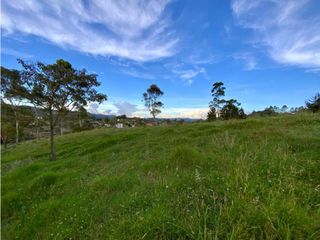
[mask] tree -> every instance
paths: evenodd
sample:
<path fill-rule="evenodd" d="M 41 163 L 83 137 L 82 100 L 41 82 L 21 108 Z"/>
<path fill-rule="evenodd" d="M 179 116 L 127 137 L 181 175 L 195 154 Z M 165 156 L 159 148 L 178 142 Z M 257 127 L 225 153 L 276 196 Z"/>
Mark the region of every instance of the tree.
<path fill-rule="evenodd" d="M 213 108 L 210 108 L 208 113 L 207 114 L 207 121 L 212 121 L 216 120 L 217 116 L 215 115 L 217 114 L 215 108 L 211 107 Z"/>
<path fill-rule="evenodd" d="M 225 85 L 221 82 L 215 82 L 212 87 L 211 93 L 213 98 L 213 99 L 209 104 L 209 108 L 212 109 L 214 108 L 215 110 L 213 111 L 218 112 L 218 113 L 220 116 L 221 104 L 225 103 L 225 100 L 221 98 L 224 96 L 225 96 L 225 87 L 222 85 Z"/>
<path fill-rule="evenodd" d="M 288 110 L 289 109 L 287 105 L 284 105 L 282 106 L 280 111 L 283 113 L 286 113 Z"/>
<path fill-rule="evenodd" d="M 245 119 L 247 117 L 245 113 L 243 108 L 240 108 L 238 112 L 240 120 L 241 119 Z"/>
<path fill-rule="evenodd" d="M 15 139 L 16 143 L 19 143 L 20 113 L 19 109 L 20 111 L 19 105 L 20 106 L 24 99 L 25 94 L 26 90 L 24 87 L 18 70 L 11 70 L 4 67 L 1 67 L 1 93 L 3 102 L 8 101 L 12 110 L 14 114 L 15 128 Z"/>
<path fill-rule="evenodd" d="M 76 107 L 82 106 L 86 106 L 88 102 L 101 102 L 107 99 L 106 95 L 98 93 L 94 87 L 98 87 L 100 84 L 97 79 L 97 74 L 88 74 L 85 69 L 79 70 L 74 69 L 70 63 L 62 59 L 58 60 L 53 64 L 45 64 L 41 62 L 31 63 L 27 63 L 20 59 L 18 61 L 22 66 L 24 70 L 21 73 L 24 85 L 27 86 L 27 94 L 26 96 L 30 102 L 44 111 L 49 120 L 50 134 L 50 151 L 51 149 L 50 159 L 55 161 L 56 157 L 54 138 L 54 129 L 65 110 L 69 111 Z"/>
<path fill-rule="evenodd" d="M 314 113 L 318 112 L 319 110 L 320 112 L 320 93 L 318 93 L 308 101 L 306 101 L 306 107 Z"/>
<path fill-rule="evenodd" d="M 164 104 L 158 99 L 164 94 L 156 84 L 152 84 L 147 90 L 147 92 L 143 93 L 143 99 L 145 103 L 145 105 L 148 109 L 150 113 L 153 117 L 155 120 L 156 115 L 160 114 L 161 112 L 160 108 L 162 108 Z"/>
<path fill-rule="evenodd" d="M 221 117 L 226 120 L 234 118 L 240 118 L 240 109 L 238 108 L 241 104 L 234 99 L 230 99 L 225 101 L 225 105 L 222 107 L 221 112 Z"/>

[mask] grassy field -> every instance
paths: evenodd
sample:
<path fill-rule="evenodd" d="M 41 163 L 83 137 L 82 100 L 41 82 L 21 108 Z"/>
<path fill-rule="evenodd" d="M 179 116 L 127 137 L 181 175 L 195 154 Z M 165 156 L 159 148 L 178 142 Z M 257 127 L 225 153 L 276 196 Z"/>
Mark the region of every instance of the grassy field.
<path fill-rule="evenodd" d="M 182 124 L 183 125 L 124 129 L 100 129 L 56 137 L 58 159 L 54 162 L 48 162 L 49 148 L 47 140 L 28 142 L 19 145 L 2 154 L 2 207 L 2 239 L 217 239 L 320 239 L 320 115 L 295 115 L 287 116 L 208 123 Z"/>

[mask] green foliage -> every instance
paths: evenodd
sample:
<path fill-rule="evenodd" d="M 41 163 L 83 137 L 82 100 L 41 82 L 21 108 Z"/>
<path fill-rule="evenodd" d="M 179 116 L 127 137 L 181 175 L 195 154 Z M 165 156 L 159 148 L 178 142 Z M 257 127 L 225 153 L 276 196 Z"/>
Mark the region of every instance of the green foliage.
<path fill-rule="evenodd" d="M 306 114 L 281 115 L 265 118 L 251 118 L 241 121 L 235 120 L 142 128 L 114 129 L 99 129 L 70 134 L 57 137 L 57 149 L 61 160 L 48 162 L 46 157 L 48 144 L 46 140 L 28 141 L 2 152 L 1 201 L 2 239 L 182 239 L 319 239 L 320 167 L 320 114 Z"/>
<path fill-rule="evenodd" d="M 217 116 L 216 109 L 212 107 L 213 108 L 210 108 L 209 112 L 207 114 L 207 121 L 213 121 L 217 119 Z"/>
<path fill-rule="evenodd" d="M 212 95 L 213 100 L 211 101 L 210 101 L 209 105 L 210 109 L 216 109 L 220 110 L 220 105 L 224 103 L 224 99 L 221 98 L 224 96 L 225 96 L 225 87 L 222 85 L 225 85 L 221 82 L 215 82 L 212 87 L 211 93 Z"/>
<path fill-rule="evenodd" d="M 23 69 L 20 74 L 27 91 L 23 96 L 36 106 L 42 109 L 46 113 L 49 120 L 50 131 L 51 153 L 50 157 L 53 161 L 56 157 L 54 142 L 54 129 L 58 122 L 61 124 L 63 118 L 69 110 L 70 108 L 86 106 L 88 102 L 98 102 L 100 103 L 107 99 L 106 95 L 96 92 L 98 91 L 94 88 L 99 86 L 100 84 L 97 79 L 97 74 L 88 74 L 85 69 L 79 70 L 74 69 L 70 63 L 59 58 L 54 64 L 45 64 L 41 62 L 31 63 L 27 63 L 19 58 L 18 62 L 22 65 Z"/>
<path fill-rule="evenodd" d="M 215 83 L 214 83 L 211 91 L 213 99 L 209 104 L 209 109 L 210 109 L 207 115 L 207 119 L 208 121 L 212 121 L 216 119 L 217 118 L 221 118 L 225 120 L 234 119 L 244 119 L 246 118 L 246 114 L 244 112 L 243 108 L 239 108 L 240 104 L 237 100 L 233 99 L 227 100 L 221 98 L 225 95 L 225 90 L 226 88 L 222 85 L 225 85 L 221 82 L 217 82 Z"/>
<path fill-rule="evenodd" d="M 317 93 L 312 99 L 306 102 L 306 104 L 307 108 L 313 112 L 313 113 L 318 112 L 320 111 L 320 93 Z"/>
<path fill-rule="evenodd" d="M 269 116 L 275 116 L 279 114 L 279 108 L 276 106 L 270 106 L 261 111 L 254 111 L 249 115 L 254 116 L 266 117 Z"/>
<path fill-rule="evenodd" d="M 164 104 L 158 99 L 164 94 L 156 84 L 152 84 L 147 90 L 147 92 L 143 93 L 143 99 L 145 103 L 145 106 L 149 109 L 150 113 L 153 117 L 154 118 L 159 114 L 161 113 L 161 110 L 160 110 L 163 106 Z"/>
<path fill-rule="evenodd" d="M 2 98 L 7 100 L 11 103 L 15 101 L 18 101 L 24 98 L 26 93 L 26 88 L 25 88 L 19 71 L 14 69 L 11 70 L 1 66 L 1 92 Z"/>
<path fill-rule="evenodd" d="M 221 112 L 220 114 L 222 119 L 226 120 L 233 119 L 242 119 L 246 118 L 246 116 L 243 109 L 238 107 L 241 105 L 235 99 L 225 100 L 225 105 L 222 107 Z"/>

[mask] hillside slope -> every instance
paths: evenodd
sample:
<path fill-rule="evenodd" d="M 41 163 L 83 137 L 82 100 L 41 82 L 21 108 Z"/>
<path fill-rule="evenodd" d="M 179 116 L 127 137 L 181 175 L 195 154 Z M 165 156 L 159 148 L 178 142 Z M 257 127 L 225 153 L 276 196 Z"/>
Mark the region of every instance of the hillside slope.
<path fill-rule="evenodd" d="M 320 119 L 319 115 L 301 115 L 209 123 L 202 123 L 171 126 L 124 129 L 100 129 L 57 137 L 57 162 L 48 162 L 48 141 L 44 140 L 24 143 L 13 148 L 2 154 L 2 239 L 254 239 L 320 239 Z"/>

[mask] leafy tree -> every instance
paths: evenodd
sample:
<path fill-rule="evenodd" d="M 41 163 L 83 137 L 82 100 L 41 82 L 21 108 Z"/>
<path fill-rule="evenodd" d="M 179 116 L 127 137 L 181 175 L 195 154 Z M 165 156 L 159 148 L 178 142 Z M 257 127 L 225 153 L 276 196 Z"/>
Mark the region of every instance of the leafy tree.
<path fill-rule="evenodd" d="M 211 93 L 213 98 L 211 102 L 210 100 L 209 107 L 210 109 L 207 115 L 207 120 L 210 121 L 217 119 L 217 115 L 225 120 L 235 118 L 246 118 L 243 108 L 238 109 L 241 104 L 234 99 L 226 100 L 221 98 L 226 95 L 225 94 L 225 90 L 226 88 L 222 85 L 225 85 L 221 82 L 215 82 L 212 87 Z"/>
<path fill-rule="evenodd" d="M 8 143 L 11 142 L 15 142 L 16 137 L 15 118 L 12 108 L 11 109 L 10 104 L 6 104 L 1 98 L 1 144 L 3 144 L 5 150 L 6 148 Z"/>
<path fill-rule="evenodd" d="M 240 120 L 241 119 L 245 119 L 247 117 L 245 113 L 243 108 L 240 108 L 238 112 Z"/>
<path fill-rule="evenodd" d="M 288 110 L 289 109 L 287 105 L 283 105 L 281 108 L 281 111 L 282 113 L 286 113 Z"/>
<path fill-rule="evenodd" d="M 314 113 L 319 112 L 320 110 L 320 93 L 318 93 L 308 101 L 306 103 L 306 107 Z"/>
<path fill-rule="evenodd" d="M 241 104 L 234 99 L 229 99 L 231 100 L 226 100 L 224 105 L 221 110 L 221 117 L 226 120 L 234 118 L 239 118 L 240 116 L 239 111 L 240 111 L 239 107 Z"/>
<path fill-rule="evenodd" d="M 15 140 L 17 144 L 19 142 L 20 116 L 21 115 L 19 110 L 22 108 L 19 108 L 23 102 L 26 91 L 26 90 L 23 85 L 20 74 L 18 70 L 11 70 L 4 67 L 1 67 L 1 89 L 2 101 L 6 101 L 9 102 L 11 109 L 12 110 L 14 114 L 15 128 Z"/>
<path fill-rule="evenodd" d="M 15 126 L 11 123 L 13 122 L 2 122 L 1 125 L 1 144 L 3 144 L 5 150 L 7 147 L 7 145 L 10 140 L 14 135 L 15 137 Z"/>
<path fill-rule="evenodd" d="M 156 115 L 160 114 L 161 112 L 160 108 L 162 108 L 164 104 L 158 99 L 164 94 L 156 84 L 152 84 L 147 90 L 147 92 L 143 93 L 143 100 L 144 98 L 145 105 L 148 109 L 150 113 L 153 117 L 155 120 Z"/>
<path fill-rule="evenodd" d="M 96 87 L 100 85 L 95 74 L 88 74 L 85 69 L 79 70 L 74 69 L 70 63 L 62 59 L 58 60 L 53 64 L 45 64 L 41 62 L 31 63 L 27 63 L 20 59 L 18 61 L 24 69 L 21 74 L 24 83 L 28 88 L 27 98 L 32 103 L 43 110 L 49 119 L 50 135 L 50 151 L 51 149 L 50 159 L 55 161 L 56 157 L 54 138 L 54 129 L 62 115 L 67 111 L 71 110 L 76 107 L 82 106 L 86 106 L 89 101 L 92 102 L 96 101 L 100 103 L 106 99 L 106 95 L 98 93 L 94 87 Z"/>
<path fill-rule="evenodd" d="M 215 82 L 212 87 L 211 93 L 213 98 L 211 102 L 210 100 L 209 107 L 211 109 L 216 109 L 213 111 L 220 113 L 221 108 L 221 104 L 225 103 L 225 100 L 221 98 L 224 96 L 225 96 L 225 87 L 222 85 L 225 85 L 221 82 Z"/>
<path fill-rule="evenodd" d="M 269 116 L 273 116 L 278 114 L 275 110 L 273 106 L 270 106 L 261 111 L 253 111 L 251 114 L 251 116 L 259 116 L 264 117 Z"/>
<path fill-rule="evenodd" d="M 217 118 L 216 114 L 217 115 L 216 111 L 214 107 L 213 107 L 211 108 L 210 108 L 208 113 L 207 114 L 207 120 L 209 121 L 213 121 L 217 119 Z"/>

